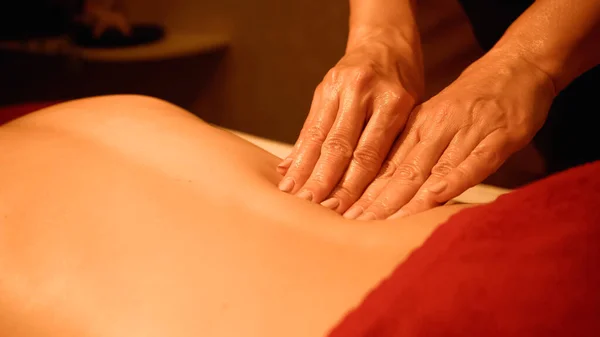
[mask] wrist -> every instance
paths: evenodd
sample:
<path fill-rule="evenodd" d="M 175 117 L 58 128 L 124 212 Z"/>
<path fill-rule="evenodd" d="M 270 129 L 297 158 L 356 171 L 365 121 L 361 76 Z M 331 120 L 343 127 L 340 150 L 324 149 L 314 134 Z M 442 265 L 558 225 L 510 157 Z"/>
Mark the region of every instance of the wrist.
<path fill-rule="evenodd" d="M 415 49 L 420 49 L 420 41 L 418 31 L 416 28 L 406 27 L 400 27 L 388 25 L 379 25 L 353 24 L 350 28 L 346 49 L 347 51 L 375 42 L 385 44 L 388 48 L 404 52 Z"/>
<path fill-rule="evenodd" d="M 565 65 L 560 65 L 562 57 L 559 57 L 560 52 L 553 52 L 549 53 L 542 48 L 538 47 L 530 47 L 531 43 L 525 43 L 516 37 L 505 36 L 490 50 L 496 53 L 501 54 L 510 62 L 521 63 L 528 66 L 529 68 L 545 75 L 546 78 L 552 85 L 555 95 L 562 90 L 565 86 L 560 69 L 564 69 Z"/>
<path fill-rule="evenodd" d="M 370 57 L 384 63 L 393 63 L 398 75 L 406 88 L 416 101 L 420 102 L 424 95 L 424 77 L 423 62 L 420 42 L 417 29 L 413 32 L 409 33 L 397 27 L 355 25 L 351 28 L 346 51 L 346 55 L 354 53 L 366 54 L 370 54 Z"/>
<path fill-rule="evenodd" d="M 557 93 L 553 80 L 546 72 L 542 70 L 535 64 L 520 54 L 511 49 L 506 50 L 498 48 L 493 48 L 479 59 L 470 65 L 461 75 L 457 81 L 462 79 L 469 80 L 464 83 L 472 83 L 474 78 L 476 83 L 486 83 L 482 87 L 501 96 L 507 95 L 506 88 L 515 88 L 510 93 L 518 93 L 518 95 L 533 95 L 537 105 L 551 104 L 552 100 L 556 97 Z"/>
<path fill-rule="evenodd" d="M 510 50 L 537 67 L 551 78 L 557 93 L 565 88 L 571 81 L 597 64 L 600 59 L 600 48 L 598 48 L 598 40 L 600 36 L 600 30 L 598 25 L 600 18 L 600 2 L 596 0 L 579 1 L 575 7 L 569 0 L 556 1 L 548 0 L 546 1 L 536 1 L 509 27 L 495 47 L 502 50 Z"/>
<path fill-rule="evenodd" d="M 560 90 L 557 84 L 556 78 L 552 72 L 540 65 L 535 59 L 519 48 L 514 48 L 507 45 L 497 45 L 488 52 L 490 56 L 495 57 L 501 60 L 500 62 L 504 65 L 504 69 L 509 69 L 530 78 L 530 83 L 533 85 L 546 92 L 553 98 L 557 95 Z"/>

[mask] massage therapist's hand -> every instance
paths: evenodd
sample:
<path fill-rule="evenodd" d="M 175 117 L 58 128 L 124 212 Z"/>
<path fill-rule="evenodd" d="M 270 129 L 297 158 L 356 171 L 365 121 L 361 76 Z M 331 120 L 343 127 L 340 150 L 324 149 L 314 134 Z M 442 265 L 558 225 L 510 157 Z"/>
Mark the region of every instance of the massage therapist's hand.
<path fill-rule="evenodd" d="M 400 138 L 396 141 L 382 170 L 376 179 L 371 183 L 362 196 L 344 215 L 349 218 L 370 219 L 384 219 L 391 216 L 398 217 L 426 210 L 457 196 L 470 187 L 480 182 L 493 172 L 513 153 L 526 145 L 543 125 L 554 96 L 554 87 L 551 79 L 534 65 L 519 57 L 497 50 L 493 50 L 465 70 L 457 80 L 438 94 L 414 110 Z"/>
<path fill-rule="evenodd" d="M 346 54 L 328 73 L 316 89 L 308 117 L 292 152 L 279 166 L 280 172 L 286 174 L 278 187 L 285 192 L 293 193 L 311 202 L 322 202 L 331 195 L 336 198 L 325 201 L 323 205 L 341 212 L 352 204 L 376 175 L 399 132 L 404 126 L 412 109 L 417 102 L 423 83 L 420 50 L 414 51 L 402 42 L 395 42 L 383 36 L 371 36 L 347 50 Z"/>

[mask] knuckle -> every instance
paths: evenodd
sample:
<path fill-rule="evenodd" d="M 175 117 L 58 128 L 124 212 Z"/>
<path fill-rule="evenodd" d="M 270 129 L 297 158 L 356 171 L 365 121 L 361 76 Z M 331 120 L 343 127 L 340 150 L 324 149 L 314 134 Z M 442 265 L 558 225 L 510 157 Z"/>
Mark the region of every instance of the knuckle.
<path fill-rule="evenodd" d="M 362 79 L 368 79 L 373 77 L 374 73 L 375 73 L 374 68 L 371 64 L 365 63 L 360 65 L 353 68 L 352 71 L 353 74 L 357 80 Z"/>
<path fill-rule="evenodd" d="M 302 163 L 299 163 L 292 165 L 288 170 L 286 177 L 290 177 L 297 181 L 307 179 L 311 173 L 310 168 Z"/>
<path fill-rule="evenodd" d="M 293 161 L 289 168 L 287 173 L 286 176 L 290 176 L 295 178 L 304 177 L 308 177 L 311 173 L 313 168 L 300 158 L 301 159 L 297 159 Z"/>
<path fill-rule="evenodd" d="M 364 145 L 356 149 L 353 154 L 353 161 L 360 167 L 367 170 L 372 171 L 377 169 L 382 161 L 382 157 L 379 151 L 375 147 L 368 145 Z"/>
<path fill-rule="evenodd" d="M 451 116 L 456 114 L 459 109 L 454 102 L 448 101 L 444 101 L 440 105 L 436 107 L 435 113 L 432 119 L 432 124 L 436 126 L 436 130 L 447 125 L 448 121 Z"/>
<path fill-rule="evenodd" d="M 448 114 L 450 112 L 455 110 L 455 104 L 454 100 L 446 98 L 437 101 L 432 105 L 426 103 L 427 108 L 436 110 L 436 111 Z"/>
<path fill-rule="evenodd" d="M 455 175 L 456 179 L 462 183 L 460 184 L 468 184 L 470 185 L 472 180 L 473 180 L 472 176 L 465 167 L 460 166 L 458 167 L 457 167 L 453 173 Z"/>
<path fill-rule="evenodd" d="M 327 136 L 327 134 L 325 130 L 322 126 L 318 125 L 310 125 L 305 131 L 305 135 L 304 135 L 308 140 L 313 142 L 322 143 L 325 139 Z"/>
<path fill-rule="evenodd" d="M 402 88 L 400 87 L 393 86 L 379 94 L 377 98 L 380 104 L 383 109 L 381 111 L 385 114 L 397 114 L 401 108 L 410 108 L 411 104 L 409 100 L 406 100 L 407 96 Z"/>
<path fill-rule="evenodd" d="M 508 131 L 504 141 L 506 142 L 509 147 L 515 147 L 519 148 L 523 146 L 531 140 L 532 134 L 536 133 L 525 126 L 518 126 L 514 128 L 509 132 Z"/>
<path fill-rule="evenodd" d="M 339 67 L 334 67 L 330 69 L 325 76 L 324 81 L 328 81 L 337 82 L 340 77 L 341 73 L 340 75 L 341 72 Z"/>
<path fill-rule="evenodd" d="M 378 196 L 377 192 L 366 190 L 364 194 L 360 196 L 359 200 L 355 203 L 360 204 L 365 208 L 369 207 L 377 197 Z"/>
<path fill-rule="evenodd" d="M 444 160 L 441 160 L 431 168 L 431 175 L 435 177 L 439 177 L 439 178 L 447 176 L 454 168 L 454 166 L 448 161 Z"/>
<path fill-rule="evenodd" d="M 424 174 L 421 168 L 417 165 L 413 163 L 403 163 L 396 167 L 394 176 L 403 182 L 413 184 L 417 183 L 421 183 L 424 179 Z"/>
<path fill-rule="evenodd" d="M 394 210 L 391 205 L 389 198 L 385 197 L 381 197 L 381 198 L 376 199 L 369 208 L 369 210 L 374 211 L 374 213 L 391 214 Z"/>
<path fill-rule="evenodd" d="M 479 145 L 473 150 L 471 154 L 478 162 L 486 164 L 492 166 L 500 165 L 501 161 L 500 157 L 499 152 L 491 149 L 486 146 Z"/>
<path fill-rule="evenodd" d="M 377 179 L 387 179 L 391 178 L 394 174 L 396 170 L 396 164 L 392 161 L 387 161 L 385 162 L 384 162 L 379 173 L 376 178 Z"/>
<path fill-rule="evenodd" d="M 324 79 L 324 82 L 334 85 L 339 84 L 343 82 L 354 85 L 359 88 L 363 88 L 373 81 L 377 73 L 373 64 L 367 63 L 363 63 L 359 65 L 349 65 L 339 64 L 329 70 Z"/>
<path fill-rule="evenodd" d="M 386 102 L 397 105 L 398 104 L 402 101 L 405 96 L 406 93 L 403 87 L 399 85 L 395 84 L 391 84 L 387 86 L 386 90 L 384 90 L 380 96 L 381 99 Z"/>
<path fill-rule="evenodd" d="M 361 206 L 363 210 L 370 208 L 370 207 L 375 199 L 376 195 L 373 195 L 375 194 L 371 192 L 367 192 L 364 194 L 359 196 L 355 202 L 353 203 L 356 205 Z"/>
<path fill-rule="evenodd" d="M 479 176 L 485 175 L 486 176 L 495 172 L 503 163 L 506 157 L 498 151 L 478 147 L 472 151 L 471 156 L 475 158 L 474 164 L 460 167 L 459 174 L 462 175 L 464 180 L 471 182 Z M 473 183 L 477 183 L 480 181 L 473 181 Z"/>
<path fill-rule="evenodd" d="M 423 140 L 435 138 L 442 132 L 448 128 L 450 122 L 456 123 L 453 120 L 453 116 L 456 116 L 459 108 L 452 101 L 444 101 L 430 105 L 423 105 L 421 109 L 424 113 L 421 117 L 423 117 L 422 123 L 426 123 L 426 127 L 421 126 L 416 128 L 417 136 Z"/>
<path fill-rule="evenodd" d="M 304 187 L 311 190 L 316 189 L 320 190 L 325 187 L 328 183 L 330 179 L 328 179 L 328 175 L 323 172 L 318 171 L 314 171 L 307 181 Z"/>
<path fill-rule="evenodd" d="M 505 111 L 503 105 L 496 99 L 478 99 L 473 103 L 473 107 L 472 109 L 474 113 L 483 113 L 487 115 L 487 111 Z M 502 118 L 506 115 L 504 114 L 500 114 L 496 113 L 495 116 Z"/>
<path fill-rule="evenodd" d="M 351 67 L 348 71 L 347 75 L 349 80 L 350 80 L 354 83 L 359 87 L 363 87 L 367 85 L 372 82 L 376 75 L 373 66 L 369 64 L 362 64 L 362 65 Z"/>
<path fill-rule="evenodd" d="M 508 124 L 508 117 L 506 112 L 504 108 L 495 100 L 482 99 L 478 99 L 473 103 L 472 110 L 472 117 L 469 122 L 472 126 L 481 127 L 485 125 L 493 125 L 497 127 L 506 127 Z"/>
<path fill-rule="evenodd" d="M 348 188 L 347 186 L 341 185 L 337 187 L 333 191 L 332 195 L 338 198 L 346 200 L 350 200 L 355 199 L 355 193 Z"/>
<path fill-rule="evenodd" d="M 322 147 L 322 151 L 341 158 L 348 159 L 352 156 L 353 150 L 352 144 L 343 136 L 334 134 L 329 136 L 324 142 Z"/>

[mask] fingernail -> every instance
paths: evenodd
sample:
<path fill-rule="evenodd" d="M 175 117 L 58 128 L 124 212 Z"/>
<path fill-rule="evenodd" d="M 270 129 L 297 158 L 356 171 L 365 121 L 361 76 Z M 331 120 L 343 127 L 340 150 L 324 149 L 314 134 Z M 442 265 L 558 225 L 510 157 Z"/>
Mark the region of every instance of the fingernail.
<path fill-rule="evenodd" d="M 441 181 L 433 185 L 428 188 L 429 191 L 435 193 L 441 193 L 448 185 L 449 184 L 445 181 Z"/>
<path fill-rule="evenodd" d="M 404 217 L 408 215 L 408 213 L 402 210 L 400 210 L 398 211 L 387 218 L 389 220 L 399 219 Z"/>
<path fill-rule="evenodd" d="M 295 183 L 294 179 L 290 177 L 287 177 L 282 180 L 279 185 L 279 189 L 284 192 L 288 193 L 292 191 L 294 187 Z"/>
<path fill-rule="evenodd" d="M 322 202 L 321 205 L 332 210 L 335 210 L 340 205 L 340 201 L 336 198 L 331 198 Z"/>
<path fill-rule="evenodd" d="M 276 170 L 279 174 L 283 176 L 287 173 L 288 169 L 288 168 L 277 167 Z"/>
<path fill-rule="evenodd" d="M 351 207 L 350 209 L 346 211 L 343 215 L 344 218 L 351 219 L 355 219 L 363 213 L 363 209 L 360 207 Z"/>
<path fill-rule="evenodd" d="M 376 220 L 376 216 L 375 214 L 371 212 L 367 212 L 358 217 L 357 220 L 366 221 L 372 220 Z"/>
<path fill-rule="evenodd" d="M 276 169 L 279 174 L 284 175 L 286 174 L 288 170 L 291 165 L 292 161 L 293 161 L 292 158 L 288 158 L 284 160 L 278 165 Z"/>
<path fill-rule="evenodd" d="M 290 166 L 292 162 L 292 158 L 285 158 L 278 166 L 278 168 L 286 169 Z"/>
<path fill-rule="evenodd" d="M 309 201 L 312 201 L 313 197 L 313 193 L 307 190 L 303 190 L 305 191 L 300 192 L 297 196 L 302 199 Z"/>

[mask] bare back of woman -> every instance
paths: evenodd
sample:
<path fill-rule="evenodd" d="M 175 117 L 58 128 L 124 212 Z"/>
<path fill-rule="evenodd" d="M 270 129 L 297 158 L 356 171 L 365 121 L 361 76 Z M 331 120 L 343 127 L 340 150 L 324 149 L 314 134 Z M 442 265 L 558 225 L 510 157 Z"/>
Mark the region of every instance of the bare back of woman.
<path fill-rule="evenodd" d="M 277 187 L 280 177 L 275 168 L 280 159 L 225 131 L 215 129 L 187 112 L 159 100 L 136 96 L 115 96 L 80 100 L 50 107 L 0 127 L 0 331 L 8 332 L 7 336 L 257 336 L 322 336 L 429 236 L 431 232 L 462 206 L 441 207 L 419 215 L 395 221 L 359 222 L 345 219 L 330 210 L 280 192 Z"/>

